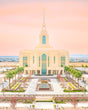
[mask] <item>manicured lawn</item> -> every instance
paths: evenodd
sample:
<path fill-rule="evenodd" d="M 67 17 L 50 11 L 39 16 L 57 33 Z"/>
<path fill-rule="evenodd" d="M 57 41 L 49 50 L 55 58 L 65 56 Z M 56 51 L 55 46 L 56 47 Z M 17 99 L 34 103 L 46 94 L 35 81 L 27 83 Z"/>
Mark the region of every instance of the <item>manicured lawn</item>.
<path fill-rule="evenodd" d="M 87 92 L 87 90 L 70 90 L 64 89 L 64 92 Z"/>

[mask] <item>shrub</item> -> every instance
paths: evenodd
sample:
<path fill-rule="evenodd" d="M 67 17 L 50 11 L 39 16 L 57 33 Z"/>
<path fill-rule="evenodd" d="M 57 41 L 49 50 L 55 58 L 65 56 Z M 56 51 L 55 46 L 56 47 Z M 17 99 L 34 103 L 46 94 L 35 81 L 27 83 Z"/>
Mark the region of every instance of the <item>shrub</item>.
<path fill-rule="evenodd" d="M 70 90 L 64 89 L 64 92 L 87 92 L 87 90 Z"/>
<path fill-rule="evenodd" d="M 42 100 L 40 101 L 35 101 L 38 102 L 54 102 L 51 100 Z"/>
<path fill-rule="evenodd" d="M 65 81 L 68 81 L 66 80 L 68 79 L 64 78 Z"/>
<path fill-rule="evenodd" d="M 55 103 L 63 103 L 61 104 L 65 103 L 65 100 L 55 100 Z"/>
<path fill-rule="evenodd" d="M 5 92 L 25 92 L 25 90 L 23 89 L 19 90 L 5 90 Z"/>
<path fill-rule="evenodd" d="M 56 105 L 54 105 L 54 108 L 56 108 Z"/>
<path fill-rule="evenodd" d="M 33 108 L 35 108 L 35 105 L 32 105 Z"/>
<path fill-rule="evenodd" d="M 45 81 L 41 81 L 41 83 L 47 83 L 47 81 L 43 80 Z"/>

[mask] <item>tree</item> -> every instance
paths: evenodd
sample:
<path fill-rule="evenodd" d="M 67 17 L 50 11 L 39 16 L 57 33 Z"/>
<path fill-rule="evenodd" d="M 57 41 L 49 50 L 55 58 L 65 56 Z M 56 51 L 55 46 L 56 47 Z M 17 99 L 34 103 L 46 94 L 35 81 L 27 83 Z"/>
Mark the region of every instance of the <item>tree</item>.
<path fill-rule="evenodd" d="M 79 79 L 82 75 L 82 72 L 81 71 L 77 71 L 75 76 L 76 76 L 77 79 L 78 77 L 78 88 L 79 86 Z"/>
<path fill-rule="evenodd" d="M 17 70 L 13 70 L 13 75 L 15 75 L 15 84 L 16 82 L 16 76 L 18 71 Z"/>
<path fill-rule="evenodd" d="M 83 67 L 84 67 L 83 63 L 82 66 Z"/>
<path fill-rule="evenodd" d="M 25 69 L 22 67 L 18 67 L 17 69 L 18 75 L 18 79 L 19 81 L 19 76 L 20 78 L 22 71 Z"/>
<path fill-rule="evenodd" d="M 78 70 L 76 70 L 72 67 L 65 67 L 65 71 L 66 71 L 70 74 L 72 75 L 72 80 L 73 82 L 73 77 L 75 77 L 75 81 L 76 83 L 76 78 L 78 78 L 78 88 L 79 86 L 79 79 L 82 75 L 82 72 Z M 70 78 L 70 75 L 69 76 Z"/>
<path fill-rule="evenodd" d="M 70 68 L 66 66 L 65 65 L 64 69 L 67 75 L 68 73 L 69 77 L 70 79 L 70 73 L 69 72 Z"/>
<path fill-rule="evenodd" d="M 10 87 L 10 79 L 13 78 L 13 72 L 11 71 L 6 74 L 6 78 L 9 79 L 9 89 Z"/>
<path fill-rule="evenodd" d="M 88 65 L 85 65 L 85 67 L 88 67 Z"/>
<path fill-rule="evenodd" d="M 69 70 L 69 67 L 65 66 L 64 69 L 66 72 Z"/>

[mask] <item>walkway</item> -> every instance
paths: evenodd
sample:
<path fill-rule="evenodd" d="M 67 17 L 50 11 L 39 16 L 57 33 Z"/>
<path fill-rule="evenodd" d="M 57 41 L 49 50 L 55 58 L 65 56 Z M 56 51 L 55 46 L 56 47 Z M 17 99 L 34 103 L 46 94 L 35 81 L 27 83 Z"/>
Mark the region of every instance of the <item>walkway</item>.
<path fill-rule="evenodd" d="M 38 109 L 54 109 L 54 106 L 52 102 L 36 102 L 35 104 L 35 108 Z"/>
<path fill-rule="evenodd" d="M 27 90 L 26 88 L 25 94 L 41 94 L 39 95 L 44 94 L 42 95 L 47 94 L 47 95 L 50 94 L 48 95 L 53 94 L 51 95 L 56 94 L 60 94 L 64 93 L 62 88 L 60 84 L 61 83 L 56 80 L 58 79 L 51 79 L 51 82 L 50 82 L 52 89 L 52 91 L 36 91 L 37 83 L 38 83 L 38 79 L 31 79 L 31 81 L 27 84 L 29 84 Z"/>

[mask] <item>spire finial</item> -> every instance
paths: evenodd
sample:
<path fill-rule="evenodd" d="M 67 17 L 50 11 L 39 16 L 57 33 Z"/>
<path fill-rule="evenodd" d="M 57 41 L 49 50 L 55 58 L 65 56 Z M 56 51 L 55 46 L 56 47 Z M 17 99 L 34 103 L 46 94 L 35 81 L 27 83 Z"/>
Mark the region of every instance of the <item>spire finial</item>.
<path fill-rule="evenodd" d="M 43 8 L 43 24 L 45 24 L 45 8 Z"/>

